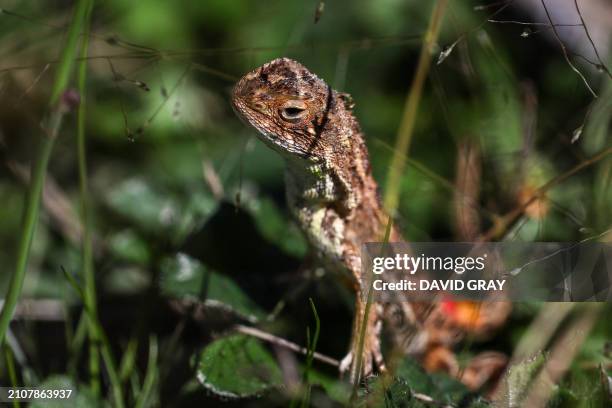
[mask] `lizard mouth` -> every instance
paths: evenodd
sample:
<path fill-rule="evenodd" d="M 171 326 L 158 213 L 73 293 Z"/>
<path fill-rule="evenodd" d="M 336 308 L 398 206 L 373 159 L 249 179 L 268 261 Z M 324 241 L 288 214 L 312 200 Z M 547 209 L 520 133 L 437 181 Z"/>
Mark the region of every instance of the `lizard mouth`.
<path fill-rule="evenodd" d="M 255 124 L 251 123 L 258 131 L 258 138 L 264 142 L 267 146 L 281 154 L 283 156 L 289 155 L 306 159 L 310 156 L 307 152 L 294 143 L 287 140 L 264 128 L 260 127 Z"/>
<path fill-rule="evenodd" d="M 292 140 L 284 138 L 278 135 L 267 126 L 266 127 L 256 115 L 261 114 L 257 110 L 252 108 L 246 103 L 239 98 L 235 98 L 232 102 L 232 107 L 234 111 L 243 123 L 257 129 L 257 137 L 264 142 L 267 146 L 285 156 L 289 155 L 307 159 L 310 155 Z"/>

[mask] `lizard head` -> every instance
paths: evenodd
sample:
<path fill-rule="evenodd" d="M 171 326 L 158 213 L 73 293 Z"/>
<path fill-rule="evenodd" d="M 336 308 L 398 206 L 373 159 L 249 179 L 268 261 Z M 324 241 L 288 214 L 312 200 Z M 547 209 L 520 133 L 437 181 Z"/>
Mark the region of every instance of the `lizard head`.
<path fill-rule="evenodd" d="M 234 87 L 232 98 L 232 104 L 239 117 L 259 131 L 261 140 L 282 154 L 303 157 L 312 157 L 313 147 L 326 122 L 332 99 L 332 90 L 327 84 L 298 62 L 287 58 L 278 58 L 244 75 Z"/>

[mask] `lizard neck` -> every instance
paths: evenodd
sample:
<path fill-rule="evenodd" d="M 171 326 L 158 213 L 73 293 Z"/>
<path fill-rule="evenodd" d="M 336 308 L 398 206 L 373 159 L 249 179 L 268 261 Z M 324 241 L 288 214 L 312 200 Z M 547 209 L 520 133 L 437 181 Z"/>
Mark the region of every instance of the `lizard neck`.
<path fill-rule="evenodd" d="M 289 197 L 292 201 L 303 206 L 324 206 L 333 207 L 344 216 L 348 216 L 356 207 L 372 204 L 367 202 L 370 195 L 377 202 L 376 192 L 377 186 L 372 176 L 368 154 L 364 138 L 357 121 L 350 110 L 344 104 L 341 97 L 334 91 L 334 96 L 330 111 L 323 120 L 325 124 L 311 144 L 311 152 L 304 157 L 285 155 L 287 172 L 286 177 Z"/>
<path fill-rule="evenodd" d="M 285 154 L 286 166 L 286 189 L 289 206 L 304 230 L 312 229 L 312 221 L 314 214 L 333 211 L 334 217 L 342 221 L 344 245 L 359 248 L 362 243 L 382 240 L 388 219 L 383 210 L 378 195 L 378 186 L 372 175 L 368 152 L 363 134 L 357 121 L 341 95 L 334 92 L 332 106 L 318 137 L 313 141 L 311 154 L 304 157 Z"/>
<path fill-rule="evenodd" d="M 332 207 L 346 209 L 352 208 L 355 192 L 352 185 L 347 185 L 343 181 L 342 175 L 331 162 L 324 160 L 301 159 L 289 158 L 286 162 L 286 190 L 290 207 L 303 208 Z"/>
<path fill-rule="evenodd" d="M 368 152 L 363 134 L 356 119 L 343 103 L 335 103 L 325 127 L 322 131 L 310 157 L 285 156 L 286 162 L 286 182 L 289 205 L 294 208 L 312 209 L 327 207 L 335 209 L 339 216 L 347 220 L 362 216 L 364 212 L 368 213 L 372 223 L 378 223 L 383 212 L 378 195 L 378 186 L 372 175 Z M 371 218 L 372 214 L 376 214 L 375 219 Z"/>

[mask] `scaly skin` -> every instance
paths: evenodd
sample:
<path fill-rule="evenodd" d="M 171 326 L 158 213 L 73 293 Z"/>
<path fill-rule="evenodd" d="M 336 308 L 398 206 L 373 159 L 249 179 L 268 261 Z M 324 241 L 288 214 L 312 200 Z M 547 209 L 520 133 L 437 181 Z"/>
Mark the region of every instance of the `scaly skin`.
<path fill-rule="evenodd" d="M 240 117 L 260 132 L 260 138 L 286 160 L 286 180 L 288 204 L 294 217 L 325 266 L 351 277 L 355 293 L 356 304 L 350 353 L 342 362 L 342 370 L 349 368 L 352 381 L 359 378 L 355 358 L 365 307 L 362 294 L 360 250 L 362 243 L 382 240 L 387 220 L 377 194 L 377 183 L 373 178 L 363 134 L 351 111 L 350 96 L 332 90 L 327 84 L 300 64 L 290 59 L 282 58 L 273 61 L 245 75 L 234 88 L 233 105 Z M 384 369 L 378 336 L 380 307 L 373 305 L 367 323 L 361 375 L 369 375 L 376 364 L 379 369 Z M 400 239 L 394 230 L 390 240 Z"/>
<path fill-rule="evenodd" d="M 233 91 L 232 104 L 239 117 L 258 130 L 260 139 L 284 158 L 286 163 L 286 188 L 288 205 L 294 217 L 325 267 L 351 279 L 355 297 L 355 312 L 349 353 L 341 362 L 340 372 L 349 371 L 351 381 L 355 383 L 363 376 L 370 375 L 376 367 L 379 371 L 385 370 L 379 339 L 383 306 L 374 302 L 366 319 L 365 289 L 361 272 L 360 250 L 363 243 L 382 241 L 388 219 L 380 203 L 377 184 L 372 175 L 368 154 L 363 134 L 352 112 L 352 102 L 349 95 L 337 92 L 298 62 L 280 57 L 248 73 L 238 81 Z M 445 341 L 431 341 L 437 336 L 431 335 L 449 322 L 439 314 L 440 307 L 416 305 L 413 311 L 411 306 L 403 302 L 400 309 L 404 321 L 409 320 L 414 329 L 409 342 L 404 341 L 404 351 L 425 359 L 427 350 L 442 350 L 443 365 L 455 368 L 456 362 Z M 365 320 L 366 325 L 361 370 L 357 365 L 361 324 Z M 393 228 L 389 241 L 401 241 L 401 235 Z"/>

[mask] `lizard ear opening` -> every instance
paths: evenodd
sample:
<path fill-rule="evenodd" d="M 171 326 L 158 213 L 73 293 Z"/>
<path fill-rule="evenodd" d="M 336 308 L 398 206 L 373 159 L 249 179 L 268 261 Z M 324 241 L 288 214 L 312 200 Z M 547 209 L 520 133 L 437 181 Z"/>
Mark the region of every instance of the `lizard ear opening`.
<path fill-rule="evenodd" d="M 281 118 L 285 120 L 290 122 L 294 122 L 298 121 L 305 116 L 307 112 L 306 105 L 303 101 L 287 101 L 284 105 L 279 111 Z"/>

